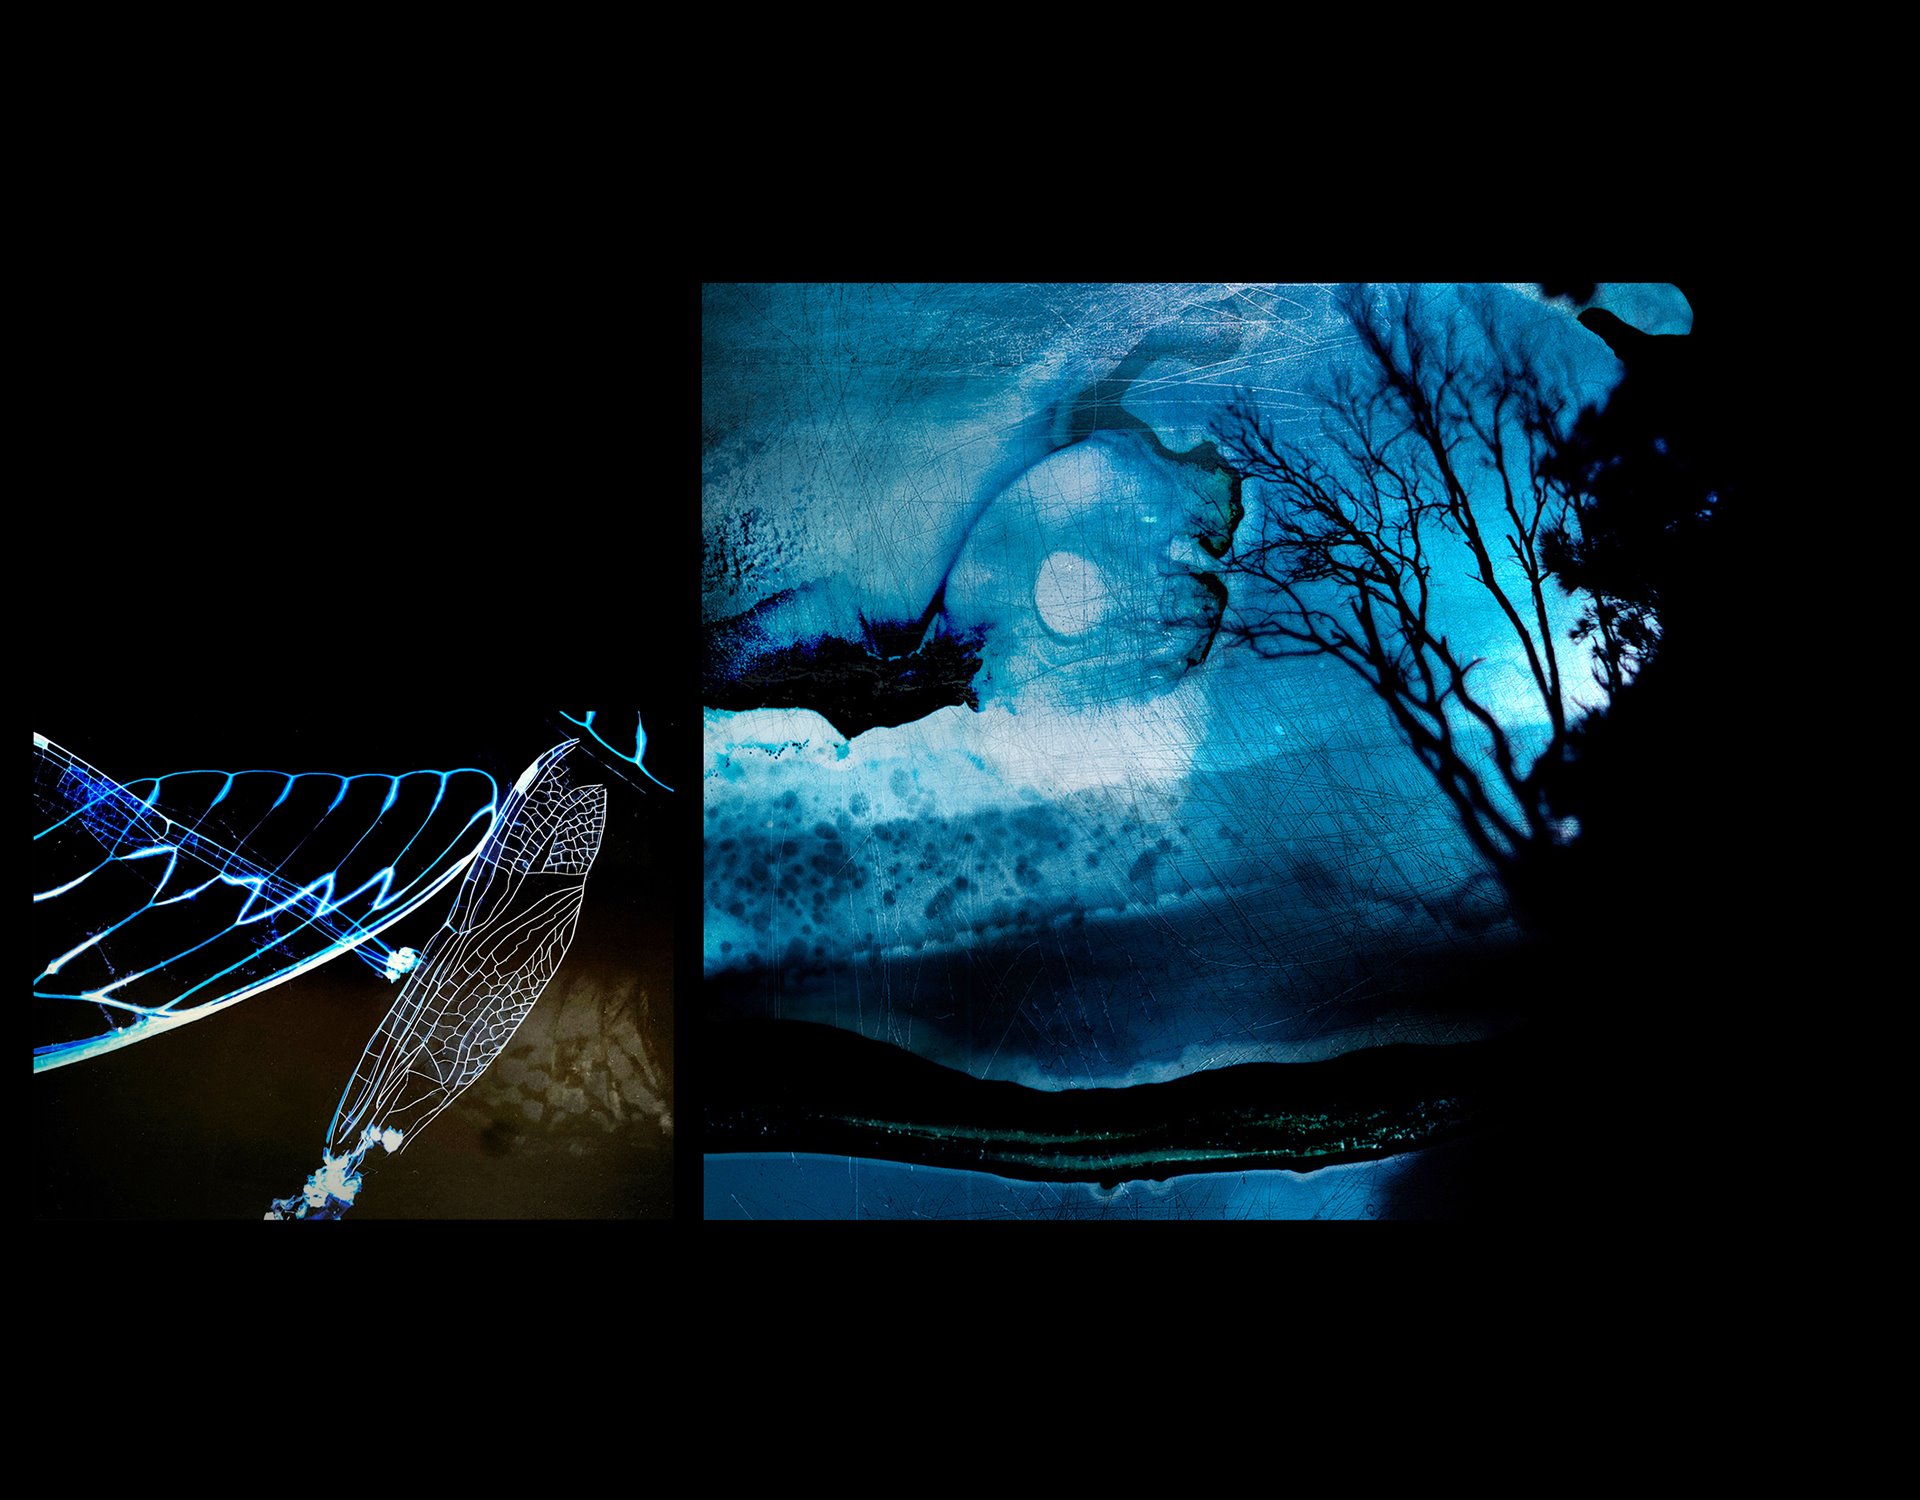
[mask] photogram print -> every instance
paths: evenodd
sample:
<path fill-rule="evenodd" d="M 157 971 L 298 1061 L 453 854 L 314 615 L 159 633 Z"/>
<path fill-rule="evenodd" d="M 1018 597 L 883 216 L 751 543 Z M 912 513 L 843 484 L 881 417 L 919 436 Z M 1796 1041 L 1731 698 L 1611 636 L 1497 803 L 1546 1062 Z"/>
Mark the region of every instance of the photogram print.
<path fill-rule="evenodd" d="M 422 716 L 369 738 L 327 721 L 256 710 L 239 722 L 181 712 L 160 726 L 149 716 L 53 711 L 81 752 L 36 731 L 34 798 L 36 1076 L 41 1217 L 355 1217 L 659 1217 L 671 1212 L 671 925 L 660 855 L 669 789 L 645 765 L 646 727 L 635 711 L 566 712 L 498 705 Z M 391 764 L 463 750 L 478 762 L 449 770 L 186 770 L 208 752 L 272 752 L 281 766 Z"/>
<path fill-rule="evenodd" d="M 702 303 L 705 940 L 702 1012 L 712 1037 L 704 1208 L 709 1217 L 1506 1217 L 1564 1210 L 1581 1169 L 1707 1107 L 1683 1082 L 1659 1094 L 1618 1018 L 1718 921 L 1687 888 L 1731 892 L 1742 849 L 1732 776 L 1677 822 L 1675 765 L 1694 761 L 1737 682 L 1721 666 L 1750 525 L 1736 405 L 1718 376 L 1741 354 L 1735 337 L 1695 338 L 1697 286 L 1535 283 L 1425 286 L 707 286 Z M 1662 1012 L 1664 1055 L 1689 1059 L 1696 1035 Z M 1650 1104 L 1636 1113 L 1606 1102 L 1628 1078 Z"/>

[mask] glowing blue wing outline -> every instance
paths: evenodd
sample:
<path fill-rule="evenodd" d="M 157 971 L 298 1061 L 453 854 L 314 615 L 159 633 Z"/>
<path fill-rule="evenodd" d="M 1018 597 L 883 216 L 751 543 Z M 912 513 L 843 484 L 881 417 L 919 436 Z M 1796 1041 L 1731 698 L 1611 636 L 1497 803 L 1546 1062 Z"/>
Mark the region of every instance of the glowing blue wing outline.
<path fill-rule="evenodd" d="M 491 837 L 501 809 L 497 782 L 477 768 L 373 777 L 392 783 L 382 814 L 392 806 L 404 779 L 421 774 L 442 778 L 431 812 L 438 810 L 449 777 L 467 773 L 484 778 L 491 792 L 488 803 L 469 816 L 459 836 L 408 883 L 395 890 L 395 862 L 349 893 L 334 891 L 335 870 L 301 882 L 209 837 L 193 821 L 172 817 L 161 803 L 162 784 L 173 777 L 208 774 L 182 771 L 122 785 L 36 731 L 36 793 L 68 810 L 34 835 L 36 844 L 78 820 L 108 850 L 105 858 L 83 874 L 34 895 L 36 904 L 68 894 L 107 868 L 140 860 L 166 860 L 147 904 L 49 961 L 34 980 L 35 1000 L 74 1001 L 107 1006 L 133 1016 L 133 1021 L 94 1036 L 35 1047 L 36 1073 L 103 1054 L 207 1017 L 356 949 L 439 893 L 468 867 Z M 42 988 L 63 966 L 142 913 L 197 895 L 216 884 L 252 888 L 242 914 L 214 937 L 287 911 L 299 930 L 313 929 L 329 939 L 318 951 L 258 977 L 240 976 L 237 988 L 191 1006 L 182 1003 L 242 967 L 245 958 L 191 985 L 161 1005 L 134 1004 L 112 992 L 215 941 L 212 937 L 106 985 L 76 992 Z M 296 781 L 311 775 L 340 780 L 335 807 L 358 778 L 332 773 L 216 772 L 228 780 L 207 811 L 224 799 L 237 776 L 262 774 L 286 777 L 282 802 Z M 183 863 L 209 878 L 159 901 Z M 372 892 L 363 915 L 351 915 L 346 905 Z M 281 937 L 264 927 L 255 956 Z M 143 797 L 132 789 L 152 786 Z"/>

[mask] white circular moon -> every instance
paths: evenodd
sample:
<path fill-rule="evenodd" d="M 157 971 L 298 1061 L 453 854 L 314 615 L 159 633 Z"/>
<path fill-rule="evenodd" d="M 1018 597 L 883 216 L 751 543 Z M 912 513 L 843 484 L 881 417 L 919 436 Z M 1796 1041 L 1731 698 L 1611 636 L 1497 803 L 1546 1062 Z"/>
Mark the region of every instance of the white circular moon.
<path fill-rule="evenodd" d="M 1055 551 L 1043 561 L 1034 588 L 1034 604 L 1048 630 L 1064 636 L 1080 636 L 1099 624 L 1111 610 L 1113 601 L 1100 568 L 1089 559 L 1069 551 Z"/>

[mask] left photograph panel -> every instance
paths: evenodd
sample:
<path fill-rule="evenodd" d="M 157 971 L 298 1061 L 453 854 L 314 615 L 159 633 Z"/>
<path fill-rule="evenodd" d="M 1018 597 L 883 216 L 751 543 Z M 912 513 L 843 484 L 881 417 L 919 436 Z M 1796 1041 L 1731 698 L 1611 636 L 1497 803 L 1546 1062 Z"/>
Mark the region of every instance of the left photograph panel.
<path fill-rule="evenodd" d="M 35 1208 L 39 1219 L 668 1218 L 674 1214 L 674 830 L 682 812 L 672 745 L 687 723 L 671 704 L 508 702 L 466 694 L 363 711 L 328 693 L 265 692 L 258 683 L 225 699 L 183 692 L 139 707 L 34 705 L 30 862 Z"/>

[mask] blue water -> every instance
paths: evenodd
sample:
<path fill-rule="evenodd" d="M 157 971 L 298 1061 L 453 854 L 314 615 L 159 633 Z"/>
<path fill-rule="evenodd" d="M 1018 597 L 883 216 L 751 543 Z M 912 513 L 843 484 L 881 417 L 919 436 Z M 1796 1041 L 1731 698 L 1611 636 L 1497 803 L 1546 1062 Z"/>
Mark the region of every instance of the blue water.
<path fill-rule="evenodd" d="M 1302 1173 L 1279 1171 L 1197 1174 L 1159 1182 L 1132 1182 L 1110 1191 L 1089 1184 L 1026 1182 L 988 1174 L 847 1157 L 778 1153 L 709 1155 L 704 1158 L 704 1216 L 709 1219 L 865 1219 L 1056 1220 L 1144 1219 L 1149 1220 L 1359 1219 L 1380 1217 L 1396 1183 L 1418 1164 L 1424 1152 Z"/>

